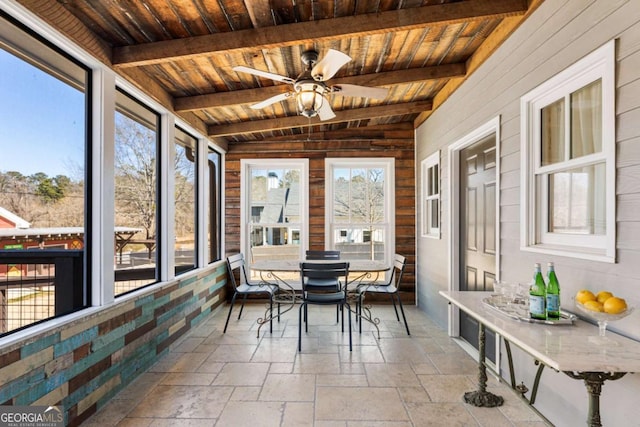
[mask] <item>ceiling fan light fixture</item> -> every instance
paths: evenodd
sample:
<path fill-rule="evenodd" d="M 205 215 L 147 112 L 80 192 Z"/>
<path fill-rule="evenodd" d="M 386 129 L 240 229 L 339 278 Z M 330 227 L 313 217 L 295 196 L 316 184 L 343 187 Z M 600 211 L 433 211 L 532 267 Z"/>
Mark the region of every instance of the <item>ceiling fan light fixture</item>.
<path fill-rule="evenodd" d="M 324 101 L 324 96 L 325 88 L 324 86 L 313 81 L 306 82 L 300 82 L 295 85 L 296 93 L 296 100 L 299 112 L 302 115 L 309 118 L 316 116 Z"/>

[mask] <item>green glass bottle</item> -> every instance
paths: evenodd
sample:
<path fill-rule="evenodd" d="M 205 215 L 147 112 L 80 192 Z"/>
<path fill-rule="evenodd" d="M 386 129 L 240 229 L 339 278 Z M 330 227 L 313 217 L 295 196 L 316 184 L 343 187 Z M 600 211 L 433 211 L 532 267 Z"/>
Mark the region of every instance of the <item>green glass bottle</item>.
<path fill-rule="evenodd" d="M 553 262 L 548 262 L 548 279 L 546 291 L 546 313 L 548 319 L 556 320 L 560 318 L 560 286 L 555 271 Z"/>
<path fill-rule="evenodd" d="M 530 288 L 530 292 L 529 297 L 530 305 L 529 309 L 531 318 L 542 320 L 546 320 L 546 286 L 541 271 L 541 265 L 536 262 L 533 282 Z"/>

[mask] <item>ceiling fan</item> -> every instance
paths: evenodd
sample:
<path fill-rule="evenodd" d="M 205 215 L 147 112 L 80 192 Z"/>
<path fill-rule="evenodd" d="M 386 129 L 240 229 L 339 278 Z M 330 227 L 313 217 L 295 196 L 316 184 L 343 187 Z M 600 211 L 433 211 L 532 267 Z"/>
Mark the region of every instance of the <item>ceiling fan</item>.
<path fill-rule="evenodd" d="M 247 73 L 258 76 L 293 85 L 294 90 L 273 96 L 261 102 L 251 105 L 251 109 L 261 109 L 278 102 L 294 97 L 297 102 L 298 109 L 303 116 L 311 118 L 317 116 L 323 121 L 332 119 L 336 116 L 325 96 L 332 93 L 340 95 L 378 99 L 384 99 L 388 92 L 388 88 L 375 88 L 349 84 L 327 85 L 327 80 L 331 79 L 339 70 L 343 66 L 351 60 L 349 56 L 339 51 L 330 49 L 322 59 L 318 62 L 318 52 L 314 50 L 304 51 L 301 56 L 302 62 L 306 65 L 306 69 L 295 79 L 243 66 L 237 66 L 233 68 L 234 71 Z"/>

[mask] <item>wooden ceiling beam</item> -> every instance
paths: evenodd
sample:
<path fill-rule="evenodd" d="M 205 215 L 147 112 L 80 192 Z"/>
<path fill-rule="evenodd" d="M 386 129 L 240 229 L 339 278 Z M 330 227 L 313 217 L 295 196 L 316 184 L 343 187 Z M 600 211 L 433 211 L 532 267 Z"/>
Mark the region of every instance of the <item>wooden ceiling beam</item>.
<path fill-rule="evenodd" d="M 113 47 L 112 60 L 115 67 L 130 67 L 154 64 L 209 55 L 237 50 L 260 50 L 342 38 L 402 31 L 437 25 L 445 25 L 492 18 L 501 18 L 524 15 L 528 7 L 527 0 L 468 0 L 459 2 L 359 15 L 244 30 L 118 47 Z"/>
<path fill-rule="evenodd" d="M 370 87 L 403 84 L 429 80 L 446 79 L 457 77 L 464 77 L 466 72 L 466 63 L 455 63 L 428 67 L 360 75 L 333 79 L 330 81 L 331 85 L 348 84 L 362 85 Z M 190 111 L 241 104 L 255 103 L 276 95 L 292 90 L 291 85 L 276 85 L 266 87 L 241 90 L 175 98 L 174 103 L 174 111 Z"/>
<path fill-rule="evenodd" d="M 301 116 L 292 116 L 272 119 L 252 121 L 222 125 L 210 125 L 208 128 L 208 135 L 217 137 L 233 135 L 245 133 L 253 133 L 300 127 L 316 126 L 320 124 L 328 124 L 344 122 L 355 120 L 365 120 L 371 118 L 404 115 L 418 113 L 432 109 L 432 100 L 427 100 L 364 108 L 336 111 L 336 118 L 320 122 L 315 118 L 311 120 Z"/>

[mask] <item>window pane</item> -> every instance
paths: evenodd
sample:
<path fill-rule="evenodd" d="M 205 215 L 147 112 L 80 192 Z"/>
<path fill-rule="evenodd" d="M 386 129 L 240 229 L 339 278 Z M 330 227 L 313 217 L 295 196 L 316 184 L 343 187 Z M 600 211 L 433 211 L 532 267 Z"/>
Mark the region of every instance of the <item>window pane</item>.
<path fill-rule="evenodd" d="M 384 260 L 385 252 L 384 241 L 385 243 L 385 229 L 374 227 L 353 227 L 349 228 L 336 229 L 333 237 L 335 249 L 340 251 L 341 259 L 349 259 Z"/>
<path fill-rule="evenodd" d="M 437 199 L 431 199 L 433 200 L 428 200 L 429 208 L 429 214 L 430 222 L 429 220 L 430 227 L 431 229 L 435 229 L 439 228 L 439 200 Z"/>
<path fill-rule="evenodd" d="M 175 224 L 174 228 L 175 236 L 175 269 L 176 273 L 195 268 L 196 264 L 196 189 L 197 139 L 176 127 L 175 132 L 175 194 L 174 204 L 175 208 Z"/>
<path fill-rule="evenodd" d="M 605 163 L 574 169 L 549 175 L 549 231 L 555 233 L 601 235 L 606 234 L 605 207 Z"/>
<path fill-rule="evenodd" d="M 561 99 L 545 107 L 541 111 L 541 143 L 542 147 L 541 162 L 542 166 L 564 161 L 565 159 L 564 139 L 565 129 L 565 99 Z"/>
<path fill-rule="evenodd" d="M 571 94 L 571 158 L 576 158 L 602 151 L 602 86 L 601 79 Z"/>
<path fill-rule="evenodd" d="M 301 175 L 301 170 L 296 168 L 281 168 L 265 169 L 257 166 L 250 169 L 251 182 L 250 186 L 249 203 L 250 210 L 248 234 L 252 262 L 263 259 L 300 259 L 300 239 L 302 223 L 300 183 Z"/>
<path fill-rule="evenodd" d="M 368 196 L 368 186 L 366 170 L 364 169 L 351 169 L 351 198 L 349 208 L 351 218 L 351 222 L 355 222 L 360 223 L 367 222 L 368 211 L 371 207 Z"/>
<path fill-rule="evenodd" d="M 333 213 L 335 223 L 348 223 L 350 216 L 350 208 L 349 210 L 350 202 L 350 169 L 335 168 L 334 171 L 334 206 Z"/>
<path fill-rule="evenodd" d="M 385 182 L 384 169 L 379 168 L 361 169 L 347 169 L 335 168 L 334 173 L 334 219 L 336 223 L 380 223 L 385 221 L 384 196 L 384 190 Z"/>
<path fill-rule="evenodd" d="M 209 147 L 208 148 L 208 161 L 207 163 L 209 204 L 208 205 L 208 214 L 209 222 L 207 235 L 209 252 L 209 262 L 218 261 L 221 257 L 221 219 L 220 177 L 220 173 L 221 154 Z"/>
<path fill-rule="evenodd" d="M 328 207 L 334 214 L 334 226 L 332 226 L 332 249 L 340 250 L 342 259 L 384 259 L 385 253 L 385 236 L 387 232 L 385 226 L 385 180 L 386 168 L 380 167 L 361 167 L 357 168 L 341 167 L 334 167 L 333 172 L 333 206 Z"/>
<path fill-rule="evenodd" d="M 158 179 L 157 175 L 158 115 L 118 90 L 116 94 L 115 137 L 115 213 L 116 235 L 121 234 L 116 239 L 116 286 L 115 295 L 119 295 L 157 281 L 157 221 Z"/>
<path fill-rule="evenodd" d="M 85 68 L 36 39 L 0 16 L 0 196 L 0 250 L 13 258 L 0 264 L 0 336 L 36 322 L 84 308 L 88 296 L 82 271 L 83 259 L 90 259 L 82 253 L 89 242 L 89 224 L 85 223 L 89 202 L 85 194 L 87 172 L 85 162 L 88 144 L 89 73 Z M 41 259 L 36 261 L 14 251 L 25 249 L 37 252 Z M 64 250 L 62 256 L 42 249 Z M 77 274 L 73 266 L 76 262 L 79 269 Z"/>

